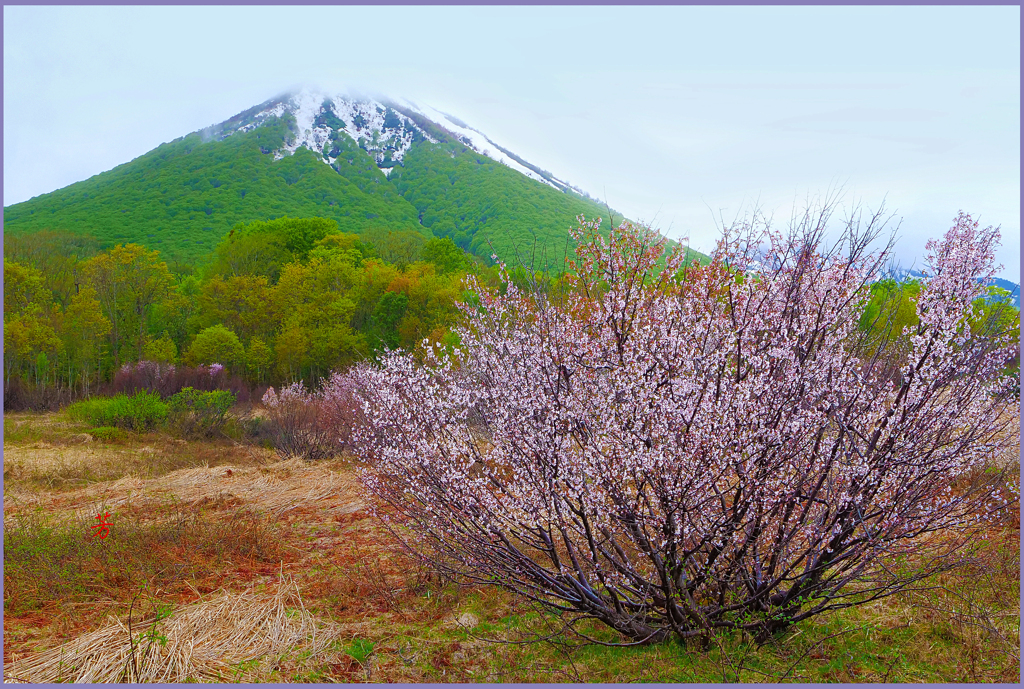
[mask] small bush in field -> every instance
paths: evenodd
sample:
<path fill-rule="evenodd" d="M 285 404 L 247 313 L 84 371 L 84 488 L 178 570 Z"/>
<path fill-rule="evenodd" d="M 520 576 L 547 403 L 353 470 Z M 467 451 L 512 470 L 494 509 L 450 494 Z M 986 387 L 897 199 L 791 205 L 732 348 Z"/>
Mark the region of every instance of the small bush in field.
<path fill-rule="evenodd" d="M 102 426 L 89 429 L 87 432 L 97 440 L 104 442 L 114 442 L 120 440 L 124 437 L 122 431 L 117 428 L 109 426 Z"/>
<path fill-rule="evenodd" d="M 286 454 L 312 459 L 332 457 L 343 451 L 352 449 L 352 432 L 362 420 L 362 409 L 360 395 L 363 367 L 356 366 L 343 373 L 335 372 L 323 384 L 320 390 L 315 392 L 307 391 L 301 382 L 290 384 L 279 391 L 269 388 L 262 400 L 269 417 L 262 430 L 270 436 L 273 446 Z"/>
<path fill-rule="evenodd" d="M 186 387 L 169 398 L 167 402 L 169 413 L 169 424 L 182 435 L 188 437 L 209 437 L 223 428 L 227 412 L 235 402 L 235 396 L 230 392 L 222 390 L 208 391 L 200 391 L 190 387 Z"/>
<path fill-rule="evenodd" d="M 99 427 L 114 427 L 141 432 L 154 429 L 165 421 L 168 411 L 167 406 L 156 393 L 139 392 L 131 397 L 122 394 L 109 398 L 93 398 L 70 405 L 66 411 L 70 418 Z"/>
<path fill-rule="evenodd" d="M 66 415 L 73 420 L 102 427 L 112 427 L 112 418 L 109 412 L 110 402 L 109 398 L 101 398 L 95 397 L 71 404 L 65 410 Z"/>

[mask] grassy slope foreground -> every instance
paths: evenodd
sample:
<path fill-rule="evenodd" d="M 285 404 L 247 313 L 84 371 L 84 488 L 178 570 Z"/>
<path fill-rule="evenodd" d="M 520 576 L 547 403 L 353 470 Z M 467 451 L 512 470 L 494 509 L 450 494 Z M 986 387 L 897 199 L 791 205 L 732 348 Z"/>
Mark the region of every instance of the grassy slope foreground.
<path fill-rule="evenodd" d="M 350 457 L 314 463 L 280 457 L 232 432 L 216 441 L 183 441 L 161 433 L 100 435 L 59 415 L 6 415 L 4 441 L 4 679 L 52 681 L 89 677 L 154 678 L 165 672 L 176 681 L 508 681 L 660 681 L 1018 682 L 1019 678 L 1019 520 L 993 525 L 972 568 L 926 581 L 927 589 L 804 622 L 759 648 L 739 634 L 715 639 L 709 648 L 672 643 L 638 648 L 614 648 L 580 644 L 560 632 L 560 621 L 496 589 L 459 586 L 409 559 L 369 513 Z M 103 540 L 89 537 L 99 511 L 110 512 L 110 534 Z M 583 630 L 610 642 L 616 638 L 597 624 Z M 125 630 L 131 607 L 135 651 Z M 551 640 L 528 644 L 511 643 L 539 637 Z"/>

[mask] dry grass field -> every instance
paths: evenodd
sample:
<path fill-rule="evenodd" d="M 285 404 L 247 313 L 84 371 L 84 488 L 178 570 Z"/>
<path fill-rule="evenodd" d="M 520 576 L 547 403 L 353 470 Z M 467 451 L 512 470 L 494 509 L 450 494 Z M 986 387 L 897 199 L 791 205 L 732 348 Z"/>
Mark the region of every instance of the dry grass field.
<path fill-rule="evenodd" d="M 92 435 L 60 415 L 12 414 L 4 418 L 4 678 L 6 682 L 114 681 L 301 682 L 487 682 L 629 681 L 1019 682 L 1019 519 L 1016 511 L 991 529 L 970 567 L 929 580 L 927 588 L 800 624 L 760 648 L 741 636 L 723 636 L 706 649 L 672 643 L 635 649 L 584 644 L 560 632 L 559 620 L 497 589 L 463 586 L 443 578 L 409 558 L 370 513 L 351 458 L 309 463 L 226 438 L 186 442 L 161 433 Z M 97 515 L 109 513 L 109 533 L 102 539 L 92 537 Z M 617 636 L 595 624 L 589 631 L 612 642 Z"/>

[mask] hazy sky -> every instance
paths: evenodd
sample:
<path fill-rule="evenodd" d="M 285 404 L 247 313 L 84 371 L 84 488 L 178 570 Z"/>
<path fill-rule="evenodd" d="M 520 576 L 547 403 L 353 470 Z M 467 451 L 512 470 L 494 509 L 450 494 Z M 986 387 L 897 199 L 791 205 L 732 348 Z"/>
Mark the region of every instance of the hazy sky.
<path fill-rule="evenodd" d="M 4 7 L 4 205 L 9 205 L 89 177 L 145 153 L 160 144 L 229 117 L 295 86 L 310 85 L 403 97 L 451 113 L 541 168 L 606 200 L 612 207 L 706 251 L 713 246 L 719 215 L 729 221 L 757 205 L 782 221 L 804 200 L 841 185 L 846 204 L 885 205 L 902 219 L 898 254 L 920 266 L 925 239 L 942 234 L 960 208 L 1003 228 L 1003 276 L 1020 281 L 1020 16 L 1018 7 L 559 7 L 235 7 Z"/>

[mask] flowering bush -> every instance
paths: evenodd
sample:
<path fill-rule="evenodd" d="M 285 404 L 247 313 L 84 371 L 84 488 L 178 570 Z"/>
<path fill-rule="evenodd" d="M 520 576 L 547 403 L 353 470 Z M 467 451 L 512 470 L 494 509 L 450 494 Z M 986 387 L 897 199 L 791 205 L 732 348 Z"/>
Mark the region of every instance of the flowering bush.
<path fill-rule="evenodd" d="M 359 432 L 367 461 L 364 483 L 388 509 L 378 511 L 413 550 L 454 574 L 502 586 L 552 607 L 570 620 L 595 617 L 622 633 L 632 643 L 704 637 L 726 629 L 745 629 L 760 639 L 810 616 L 884 597 L 954 564 L 987 515 L 1014 500 L 992 458 L 1019 437 L 1018 407 L 999 371 L 1018 345 L 1016 332 L 972 333 L 966 322 L 982 278 L 990 277 L 997 234 L 961 214 L 943 240 L 928 243 L 932 271 L 916 303 L 920 322 L 907 334 L 910 349 L 895 356 L 866 344 L 857 326 L 871 282 L 889 255 L 867 250 L 881 228 L 877 214 L 865 226 L 851 220 L 841 243 L 825 247 L 826 210 L 807 214 L 784 235 L 757 222 L 728 229 L 707 266 L 684 265 L 679 250 L 665 256 L 663 239 L 628 223 L 603 236 L 597 224 L 580 221 L 570 287 L 557 305 L 537 290 L 521 290 L 507 278 L 504 292 L 481 289 L 478 306 L 468 306 L 456 357 L 428 354 L 422 366 L 406 353 L 387 354 L 380 368 L 362 372 L 369 422 Z"/>
<path fill-rule="evenodd" d="M 203 391 L 223 390 L 231 392 L 239 402 L 248 402 L 254 395 L 258 400 L 259 396 L 241 377 L 234 375 L 229 376 L 227 370 L 222 364 L 216 363 L 191 367 L 142 360 L 137 362 L 125 364 L 116 373 L 111 387 L 114 392 L 132 394 L 139 391 L 155 392 L 165 398 L 169 397 L 187 388 Z"/>
<path fill-rule="evenodd" d="M 300 381 L 281 388 L 279 392 L 270 387 L 261 400 L 269 415 L 269 430 L 275 447 L 286 454 L 305 457 L 311 459 L 333 457 L 341 452 L 352 450 L 352 431 L 362 419 L 362 402 L 359 395 L 365 368 L 356 366 L 343 373 L 336 372 L 323 382 L 321 389 L 315 392 L 308 391 Z"/>
<path fill-rule="evenodd" d="M 116 392 L 132 394 L 142 391 L 153 392 L 165 396 L 173 393 L 165 392 L 173 383 L 177 370 L 173 364 L 144 360 L 136 362 L 123 364 L 114 376 L 113 387 Z"/>

